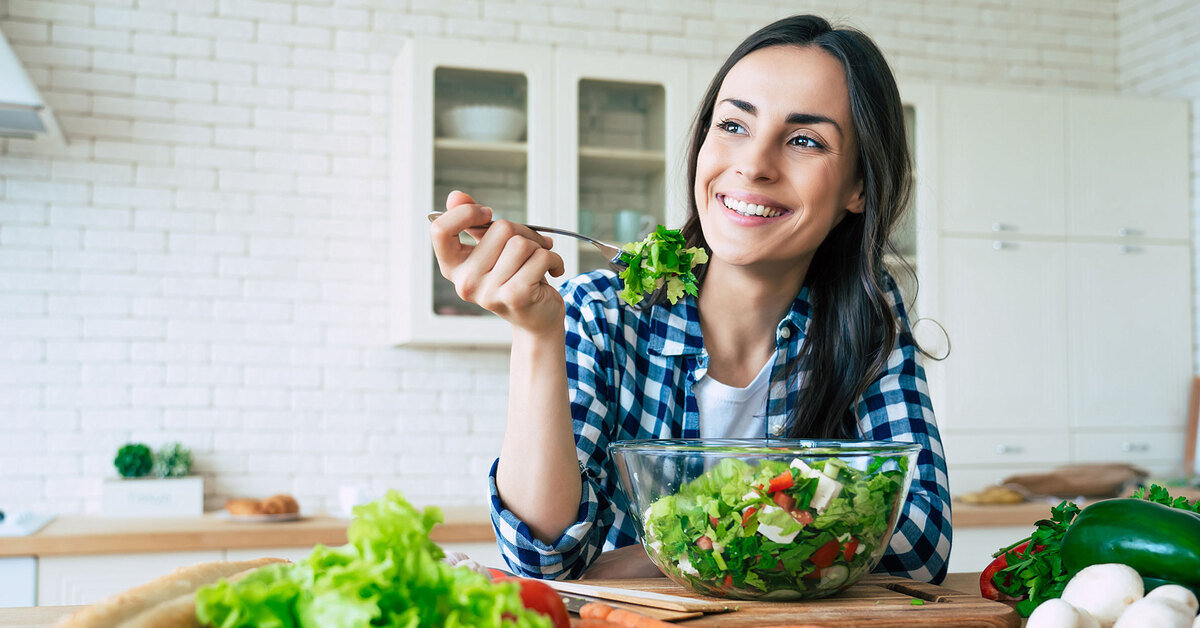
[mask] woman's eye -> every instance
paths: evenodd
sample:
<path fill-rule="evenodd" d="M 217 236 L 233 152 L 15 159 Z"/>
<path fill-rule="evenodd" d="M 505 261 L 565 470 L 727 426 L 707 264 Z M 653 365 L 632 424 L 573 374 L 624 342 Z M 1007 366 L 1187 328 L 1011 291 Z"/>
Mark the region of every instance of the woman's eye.
<path fill-rule="evenodd" d="M 740 124 L 734 121 L 724 120 L 717 124 L 718 128 L 726 132 L 736 134 L 740 133 L 744 131 L 744 127 Z"/>
<path fill-rule="evenodd" d="M 794 145 L 809 148 L 823 148 L 823 145 L 819 141 L 807 136 L 801 135 L 793 138 L 790 142 Z"/>

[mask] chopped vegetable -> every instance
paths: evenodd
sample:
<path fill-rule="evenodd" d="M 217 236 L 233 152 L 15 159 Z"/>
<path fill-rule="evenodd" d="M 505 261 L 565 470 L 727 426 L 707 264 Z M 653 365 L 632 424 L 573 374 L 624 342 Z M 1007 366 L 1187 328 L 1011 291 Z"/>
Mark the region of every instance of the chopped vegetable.
<path fill-rule="evenodd" d="M 1051 509 L 1051 518 L 1036 521 L 1035 530 L 1031 536 L 997 552 L 993 556 L 1005 558 L 1006 566 L 993 573 L 992 583 L 999 592 L 1014 598 L 1024 598 L 1015 608 L 1022 616 L 1027 617 L 1043 601 L 1060 597 L 1069 577 L 1061 557 L 1062 540 L 1072 521 L 1081 510 L 1072 502 L 1064 501 Z"/>
<path fill-rule="evenodd" d="M 382 499 L 354 509 L 355 518 L 348 529 L 349 544 L 334 548 L 318 545 L 308 557 L 298 563 L 280 563 L 261 568 L 235 582 L 223 580 L 196 593 L 196 616 L 201 625 L 229 628 L 260 626 L 273 628 L 374 626 L 415 628 L 420 627 L 526 626 L 551 628 L 551 619 L 523 606 L 517 583 L 493 583 L 485 576 L 466 567 L 455 567 L 444 562 L 442 550 L 429 539 L 428 532 L 443 518 L 439 509 L 432 507 L 419 512 L 395 491 L 391 491 Z"/>
<path fill-rule="evenodd" d="M 898 493 L 904 489 L 907 458 L 877 456 L 866 470 L 852 468 L 835 459 L 810 462 L 767 460 L 755 466 L 735 458 L 725 458 L 704 474 L 651 504 L 644 515 L 645 543 L 659 565 L 674 578 L 708 594 L 751 599 L 774 593 L 773 597 L 813 597 L 832 594 L 870 569 L 883 551 Z M 828 503 L 818 506 L 818 485 L 829 486 Z"/>
<path fill-rule="evenodd" d="M 660 224 L 656 230 L 647 235 L 643 241 L 624 244 L 621 259 L 629 265 L 618 274 L 624 285 L 618 297 L 630 305 L 636 305 L 643 300 L 644 295 L 666 286 L 666 297 L 672 305 L 686 294 L 696 295 L 698 290 L 697 279 L 693 271 L 696 266 L 708 261 L 707 251 L 699 247 L 684 248 L 685 240 L 679 230 L 667 229 Z"/>

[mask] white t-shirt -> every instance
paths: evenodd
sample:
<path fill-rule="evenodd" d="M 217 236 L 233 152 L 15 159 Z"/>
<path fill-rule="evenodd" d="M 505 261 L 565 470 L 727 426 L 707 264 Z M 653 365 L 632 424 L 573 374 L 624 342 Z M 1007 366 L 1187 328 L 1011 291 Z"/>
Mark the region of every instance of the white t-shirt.
<path fill-rule="evenodd" d="M 766 403 L 768 395 L 770 376 L 774 360 L 772 356 L 749 385 L 744 388 L 732 387 L 718 381 L 706 374 L 693 384 L 692 390 L 698 406 L 700 434 L 701 438 L 763 438 L 766 434 Z"/>

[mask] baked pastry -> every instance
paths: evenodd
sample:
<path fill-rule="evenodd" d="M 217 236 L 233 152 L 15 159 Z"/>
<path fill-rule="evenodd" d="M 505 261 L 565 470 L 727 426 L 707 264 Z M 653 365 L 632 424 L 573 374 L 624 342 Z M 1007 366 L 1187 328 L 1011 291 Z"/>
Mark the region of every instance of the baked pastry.
<path fill-rule="evenodd" d="M 295 499 L 289 494 L 278 494 L 267 498 L 260 503 L 263 514 L 290 514 L 299 512 L 299 506 Z"/>
<path fill-rule="evenodd" d="M 226 510 L 232 514 L 237 515 L 258 515 L 265 514 L 259 500 L 250 498 L 227 499 L 226 506 Z"/>

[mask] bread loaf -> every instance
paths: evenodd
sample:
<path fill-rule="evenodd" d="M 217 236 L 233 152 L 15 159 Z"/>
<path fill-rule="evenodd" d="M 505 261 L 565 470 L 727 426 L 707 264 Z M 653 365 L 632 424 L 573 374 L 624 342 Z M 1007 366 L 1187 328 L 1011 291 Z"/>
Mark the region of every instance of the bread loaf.
<path fill-rule="evenodd" d="M 287 561 L 277 558 L 262 558 L 246 561 L 213 561 L 180 568 L 147 583 L 105 599 L 75 613 L 56 624 L 56 628 L 110 628 L 118 626 L 160 606 L 164 607 L 164 616 L 185 618 L 175 620 L 181 623 L 140 623 L 144 628 L 174 626 L 195 626 L 194 611 L 195 592 L 200 588 L 226 578 L 270 564 Z M 181 610 L 186 602 L 190 607 L 190 618 L 186 617 Z"/>

